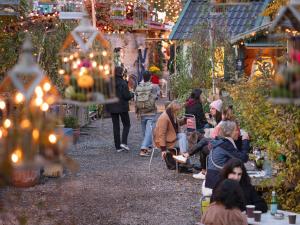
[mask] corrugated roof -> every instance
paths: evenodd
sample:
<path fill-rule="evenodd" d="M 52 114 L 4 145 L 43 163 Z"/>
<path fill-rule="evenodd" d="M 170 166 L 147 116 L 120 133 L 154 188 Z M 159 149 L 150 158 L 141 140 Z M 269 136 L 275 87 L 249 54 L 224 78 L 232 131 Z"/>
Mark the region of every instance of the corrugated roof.
<path fill-rule="evenodd" d="M 214 21 L 214 23 L 227 28 L 228 33 L 230 37 L 232 37 L 245 32 L 254 28 L 262 25 L 263 19 L 260 15 L 264 10 L 269 2 L 269 0 L 263 0 L 251 2 L 248 4 L 242 4 L 230 5 L 226 6 L 226 12 L 219 14 L 209 14 L 209 0 L 190 0 L 186 3 L 185 7 L 171 33 L 170 38 L 172 40 L 184 40 L 191 39 L 195 26 L 202 23 L 206 23 L 210 20 Z"/>

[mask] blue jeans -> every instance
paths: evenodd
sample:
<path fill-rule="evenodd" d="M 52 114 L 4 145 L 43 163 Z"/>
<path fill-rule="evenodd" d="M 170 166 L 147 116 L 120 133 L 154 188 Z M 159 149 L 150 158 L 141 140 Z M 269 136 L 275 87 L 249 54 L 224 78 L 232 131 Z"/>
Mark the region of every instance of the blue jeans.
<path fill-rule="evenodd" d="M 177 145 L 179 148 L 181 153 L 183 153 L 187 152 L 188 148 L 187 150 L 188 146 L 187 137 L 185 133 L 178 133 L 177 136 Z"/>
<path fill-rule="evenodd" d="M 142 132 L 144 138 L 143 139 L 142 146 L 141 144 L 141 149 L 148 149 L 150 145 L 151 147 L 152 145 L 152 132 L 154 128 L 156 120 L 155 122 L 155 120 L 156 116 L 154 115 L 152 116 L 141 116 L 141 120 Z"/>

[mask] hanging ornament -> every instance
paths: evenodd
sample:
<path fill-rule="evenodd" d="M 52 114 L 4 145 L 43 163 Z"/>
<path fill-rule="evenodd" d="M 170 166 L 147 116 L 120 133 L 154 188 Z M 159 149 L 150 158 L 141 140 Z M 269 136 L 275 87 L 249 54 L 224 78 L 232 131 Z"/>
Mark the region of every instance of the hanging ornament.
<path fill-rule="evenodd" d="M 87 13 L 85 13 L 78 27 L 75 28 L 67 38 L 61 50 L 60 57 L 61 57 L 60 64 L 61 67 L 58 72 L 64 79 L 65 87 L 64 95 L 65 99 L 64 102 L 82 105 L 87 105 L 95 103 L 102 104 L 118 101 L 115 95 L 115 89 L 113 72 L 112 53 L 109 43 L 95 27 L 93 27 L 88 17 Z"/>
<path fill-rule="evenodd" d="M 111 5 L 110 10 L 111 15 L 110 18 L 114 20 L 124 20 L 126 17 L 126 7 L 124 3 L 116 1 L 115 3 Z"/>
<path fill-rule="evenodd" d="M 133 29 L 137 30 L 144 29 L 147 27 L 147 23 L 149 19 L 149 7 L 146 1 L 144 0 L 139 0 L 135 5 L 133 13 L 133 17 L 134 25 Z"/>
<path fill-rule="evenodd" d="M 62 131 L 56 129 L 57 120 L 49 111 L 50 107 L 58 98 L 58 93 L 47 77 L 35 62 L 32 55 L 33 49 L 31 42 L 28 38 L 23 45 L 22 52 L 19 58 L 18 64 L 13 67 L 0 85 L 0 93 L 8 93 L 0 98 L 0 108 L 2 116 L 0 122 L 0 143 L 3 155 L 0 161 L 0 166 L 6 165 L 7 171 L 11 171 L 10 176 L 11 182 L 18 186 L 29 186 L 35 183 L 39 175 L 40 167 L 44 165 L 45 160 L 61 162 L 64 158 L 64 152 L 67 147 L 68 143 L 63 135 Z"/>

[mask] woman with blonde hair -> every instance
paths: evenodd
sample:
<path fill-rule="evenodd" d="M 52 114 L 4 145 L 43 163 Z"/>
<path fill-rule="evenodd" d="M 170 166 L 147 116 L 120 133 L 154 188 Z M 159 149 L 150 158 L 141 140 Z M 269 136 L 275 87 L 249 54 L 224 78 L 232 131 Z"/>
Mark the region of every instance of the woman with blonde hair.
<path fill-rule="evenodd" d="M 175 100 L 169 104 L 164 112 L 158 118 L 154 132 L 154 140 L 156 147 L 161 149 L 162 158 L 164 158 L 165 160 L 167 149 L 171 149 L 176 147 L 177 144 L 181 153 L 187 152 L 187 139 L 186 134 L 179 131 L 179 127 L 185 123 L 185 119 L 179 120 L 177 117 L 183 106 L 181 103 Z"/>

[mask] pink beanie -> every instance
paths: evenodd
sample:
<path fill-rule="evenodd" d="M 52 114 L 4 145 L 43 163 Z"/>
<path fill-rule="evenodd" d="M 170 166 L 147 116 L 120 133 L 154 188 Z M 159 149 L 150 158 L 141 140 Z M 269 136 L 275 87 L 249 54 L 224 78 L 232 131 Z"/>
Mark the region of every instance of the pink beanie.
<path fill-rule="evenodd" d="M 223 105 L 222 100 L 218 99 L 218 100 L 213 101 L 210 105 L 211 108 L 215 108 L 217 111 L 221 112 L 222 110 L 222 103 Z"/>

